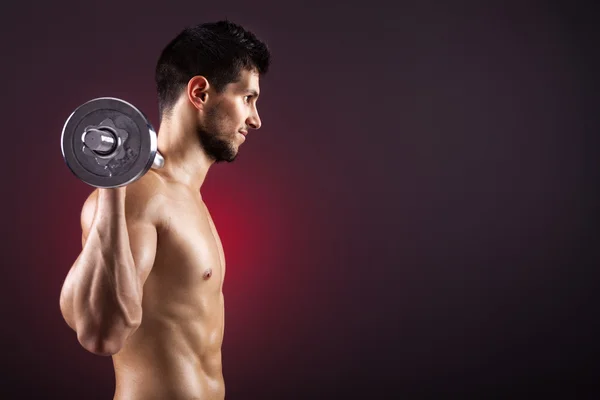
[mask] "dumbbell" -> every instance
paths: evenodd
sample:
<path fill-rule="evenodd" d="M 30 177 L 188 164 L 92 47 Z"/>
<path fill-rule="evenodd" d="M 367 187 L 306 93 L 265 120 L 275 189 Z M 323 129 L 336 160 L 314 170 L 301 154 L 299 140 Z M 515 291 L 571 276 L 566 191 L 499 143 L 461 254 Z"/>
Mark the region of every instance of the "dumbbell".
<path fill-rule="evenodd" d="M 110 97 L 101 97 L 89 101 L 77 107 L 65 122 L 61 137 L 61 148 L 64 161 L 75 176 L 89 185 L 100 188 L 113 188 L 127 185 L 143 176 L 151 168 L 163 168 L 164 159 L 157 149 L 157 135 L 152 125 L 144 114 L 131 104 L 121 99 Z"/>

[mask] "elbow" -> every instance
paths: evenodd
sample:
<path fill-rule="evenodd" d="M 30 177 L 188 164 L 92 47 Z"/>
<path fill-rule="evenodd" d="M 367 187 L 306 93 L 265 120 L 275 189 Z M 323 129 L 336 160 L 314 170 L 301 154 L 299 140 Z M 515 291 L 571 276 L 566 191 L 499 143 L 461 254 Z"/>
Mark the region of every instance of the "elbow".
<path fill-rule="evenodd" d="M 85 313 L 79 313 L 75 319 L 77 338 L 80 344 L 84 349 L 93 354 L 103 356 L 111 356 L 117 354 L 123 347 L 127 339 L 137 330 L 141 323 L 142 307 L 134 306 L 127 310 L 127 312 L 113 313 L 106 312 L 106 307 L 102 308 L 88 307 Z"/>
<path fill-rule="evenodd" d="M 105 338 L 94 336 L 88 336 L 78 335 L 78 340 L 82 347 L 89 352 L 95 355 L 104 356 L 111 356 L 116 354 L 122 349 L 122 344 L 118 340 Z"/>
<path fill-rule="evenodd" d="M 133 333 L 137 329 L 137 325 L 130 328 L 111 335 L 103 335 L 97 332 L 83 331 L 77 333 L 77 338 L 81 346 L 90 353 L 101 356 L 112 356 L 118 353 L 123 347 L 126 341 Z"/>

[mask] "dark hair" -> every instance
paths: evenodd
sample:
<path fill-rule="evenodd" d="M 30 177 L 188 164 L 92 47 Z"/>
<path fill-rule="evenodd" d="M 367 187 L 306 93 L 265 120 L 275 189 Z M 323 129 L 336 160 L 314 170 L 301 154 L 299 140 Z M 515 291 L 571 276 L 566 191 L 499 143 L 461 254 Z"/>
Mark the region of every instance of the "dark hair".
<path fill-rule="evenodd" d="M 190 79 L 198 74 L 205 77 L 218 93 L 222 92 L 227 84 L 238 81 L 242 69 L 255 70 L 262 75 L 267 73 L 270 62 L 270 53 L 266 44 L 257 39 L 253 33 L 246 30 L 241 26 L 227 20 L 190 26 L 186 28 L 167 44 L 160 56 L 156 66 L 155 79 L 158 95 L 159 113 L 161 117 L 171 111 L 181 92 L 187 85 Z"/>

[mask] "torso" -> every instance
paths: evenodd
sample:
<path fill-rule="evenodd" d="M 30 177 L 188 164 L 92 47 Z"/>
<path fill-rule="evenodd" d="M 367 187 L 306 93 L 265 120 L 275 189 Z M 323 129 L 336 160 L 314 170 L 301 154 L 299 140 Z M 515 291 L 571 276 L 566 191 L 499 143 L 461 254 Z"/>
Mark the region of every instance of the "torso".
<path fill-rule="evenodd" d="M 141 325 L 127 341 L 123 349 L 113 356 L 116 381 L 115 400 L 189 399 L 224 399 L 225 392 L 221 360 L 221 350 L 224 328 L 224 301 L 222 289 L 225 272 L 225 260 L 222 245 L 211 217 L 199 193 L 192 190 L 166 183 L 160 192 L 161 196 L 157 227 L 158 237 L 155 263 L 145 283 L 143 294 L 143 312 Z"/>

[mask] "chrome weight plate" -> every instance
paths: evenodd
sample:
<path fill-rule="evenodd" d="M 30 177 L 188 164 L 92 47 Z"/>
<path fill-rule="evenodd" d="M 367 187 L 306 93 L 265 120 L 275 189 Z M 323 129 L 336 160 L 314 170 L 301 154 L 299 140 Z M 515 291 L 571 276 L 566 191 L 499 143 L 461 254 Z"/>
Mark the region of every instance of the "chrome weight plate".
<path fill-rule="evenodd" d="M 131 104 L 123 100 L 109 97 L 92 99 L 76 108 L 64 125 L 61 138 L 61 148 L 63 157 L 67 165 L 76 177 L 92 186 L 102 188 L 112 188 L 126 185 L 138 179 L 152 167 L 161 167 L 163 163 L 162 157 L 157 151 L 157 138 L 156 133 L 150 122 L 142 112 Z"/>

